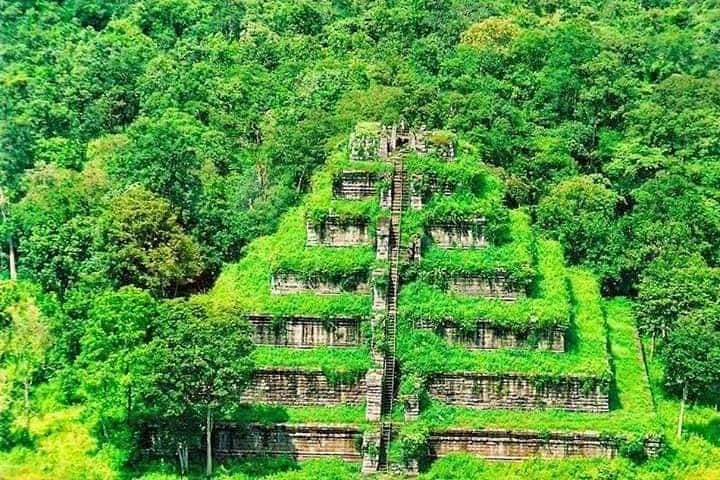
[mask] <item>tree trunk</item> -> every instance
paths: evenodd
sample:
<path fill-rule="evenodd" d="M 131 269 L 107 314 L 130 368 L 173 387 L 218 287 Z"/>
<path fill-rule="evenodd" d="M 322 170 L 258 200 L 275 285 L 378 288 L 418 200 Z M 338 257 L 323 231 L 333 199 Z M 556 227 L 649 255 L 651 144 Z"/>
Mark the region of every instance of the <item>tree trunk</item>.
<path fill-rule="evenodd" d="M 13 243 L 12 233 L 9 234 L 8 241 L 8 254 L 9 274 L 11 280 L 17 280 L 16 264 L 14 242 Z M 2 216 L 3 223 L 7 223 L 7 216 L 5 212 L 4 207 L 0 204 L 0 216 Z M 0 202 L 4 204 L 5 202 L 4 191 L 0 188 Z"/>
<path fill-rule="evenodd" d="M 683 389 L 679 415 L 677 433 L 677 437 L 679 440 L 682 436 L 685 410 L 685 406 L 688 392 L 687 381 L 683 385 Z"/>
<path fill-rule="evenodd" d="M 206 476 L 209 477 L 212 475 L 212 431 L 213 427 L 212 414 L 212 407 L 208 405 L 207 411 L 206 424 Z"/>
<path fill-rule="evenodd" d="M 28 376 L 26 376 L 23 381 L 24 397 L 24 412 L 26 423 L 26 428 L 29 433 L 30 425 L 30 400 L 29 396 L 30 392 L 30 384 L 31 382 Z"/>
<path fill-rule="evenodd" d="M 104 440 L 109 440 L 109 437 L 105 421 L 104 417 L 101 417 L 100 420 L 101 428 L 103 435 Z"/>
<path fill-rule="evenodd" d="M 8 240 L 8 256 L 10 279 L 15 281 L 17 278 L 16 264 L 15 255 L 15 251 L 12 236 L 10 236 Z"/>
<path fill-rule="evenodd" d="M 296 188 L 296 192 L 298 195 L 302 191 L 302 187 L 304 182 L 305 176 L 305 174 L 304 169 L 297 181 Z"/>
<path fill-rule="evenodd" d="M 129 426 L 131 422 L 132 400 L 132 386 L 128 385 L 126 392 L 126 422 Z"/>
<path fill-rule="evenodd" d="M 180 476 L 184 477 L 188 470 L 188 449 L 186 443 L 182 441 L 178 443 L 177 451 L 179 462 L 180 472 Z"/>
<path fill-rule="evenodd" d="M 650 358 L 650 362 L 652 362 L 653 361 L 654 353 L 656 345 L 656 334 L 653 330 L 653 333 L 651 339 Z"/>

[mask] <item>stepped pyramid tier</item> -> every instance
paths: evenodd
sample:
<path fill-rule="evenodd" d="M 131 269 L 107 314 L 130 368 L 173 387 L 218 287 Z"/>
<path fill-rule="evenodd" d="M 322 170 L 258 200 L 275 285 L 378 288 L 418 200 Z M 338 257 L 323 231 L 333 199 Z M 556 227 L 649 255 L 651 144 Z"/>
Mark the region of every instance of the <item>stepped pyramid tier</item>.
<path fill-rule="evenodd" d="M 308 348 L 325 345 L 336 347 L 349 347 L 362 345 L 361 317 L 342 317 L 326 318 L 315 316 L 294 316 L 285 318 L 266 314 L 250 314 L 246 316 L 253 329 L 253 340 L 255 344 L 260 345 L 289 346 L 289 347 Z"/>
<path fill-rule="evenodd" d="M 289 454 L 299 459 L 335 456 L 361 463 L 365 474 L 398 467 L 414 472 L 423 462 L 460 450 L 491 458 L 591 456 L 611 457 L 622 453 L 626 441 L 635 442 L 650 455 L 657 450 L 656 427 L 647 404 L 650 397 L 628 306 L 621 303 L 603 305 L 596 279 L 586 271 L 566 267 L 561 245 L 536 235 L 527 210 L 507 208 L 501 172 L 482 163 L 472 148 L 450 133 L 365 122 L 351 132 L 347 150 L 335 152 L 313 178 L 312 187 L 299 206 L 283 215 L 277 233 L 251 242 L 242 261 L 225 269 L 209 297 L 214 303 L 247 317 L 253 332 L 255 371 L 235 417 L 217 427 L 220 455 Z"/>

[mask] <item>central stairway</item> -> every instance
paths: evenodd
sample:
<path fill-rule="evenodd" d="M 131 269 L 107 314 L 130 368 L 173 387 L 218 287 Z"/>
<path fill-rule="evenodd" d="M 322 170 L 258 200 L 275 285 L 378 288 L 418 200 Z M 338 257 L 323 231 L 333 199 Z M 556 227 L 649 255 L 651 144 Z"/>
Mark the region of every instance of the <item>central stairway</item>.
<path fill-rule="evenodd" d="M 399 264 L 401 236 L 400 232 L 404 190 L 404 174 L 402 158 L 402 153 L 398 152 L 393 156 L 393 171 L 391 193 L 391 214 L 389 244 L 389 253 L 390 265 L 385 333 L 386 347 L 383 371 L 381 413 L 383 417 L 381 431 L 381 442 L 379 456 L 379 466 L 381 470 L 389 470 L 388 452 L 392 436 L 392 415 L 396 378 L 396 360 L 395 356 L 396 348 L 397 300 L 399 285 Z"/>

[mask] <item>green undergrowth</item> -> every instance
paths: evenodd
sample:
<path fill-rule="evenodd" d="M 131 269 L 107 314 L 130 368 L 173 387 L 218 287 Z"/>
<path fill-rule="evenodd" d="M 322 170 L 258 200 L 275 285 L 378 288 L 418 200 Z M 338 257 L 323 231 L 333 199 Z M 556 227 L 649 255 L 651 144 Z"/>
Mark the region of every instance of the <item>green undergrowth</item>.
<path fill-rule="evenodd" d="M 528 297 L 509 302 L 496 299 L 471 297 L 447 292 L 438 287 L 423 281 L 417 281 L 401 288 L 398 304 L 401 321 L 409 327 L 419 322 L 428 323 L 437 326 L 448 320 L 467 330 L 474 330 L 479 319 L 500 327 L 519 333 L 546 332 L 557 326 L 565 327 L 569 325 L 571 309 L 562 249 L 557 242 L 541 239 L 536 243 L 537 265 L 537 277 Z"/>
<path fill-rule="evenodd" d="M 559 410 L 482 410 L 449 406 L 434 402 L 421 412 L 419 420 L 406 424 L 403 428 L 412 436 L 420 432 L 439 431 L 454 428 L 487 429 L 506 429 L 536 431 L 542 433 L 557 431 L 561 432 L 590 431 L 621 440 L 621 447 L 628 449 L 636 448 L 645 437 L 652 436 L 662 436 L 662 430 L 656 414 L 637 336 L 630 302 L 624 299 L 615 299 L 603 303 L 607 327 L 611 360 L 615 373 L 611 393 L 611 411 L 607 413 L 570 412 Z M 594 283 L 589 273 L 574 271 L 571 275 L 574 284 Z M 603 314 L 596 311 L 600 306 L 597 299 L 586 314 L 579 308 L 578 316 Z M 580 293 L 576 298 L 587 300 Z M 585 284 L 587 291 L 592 288 Z"/>
<path fill-rule="evenodd" d="M 330 383 L 355 383 L 373 366 L 369 349 L 365 347 L 349 348 L 342 348 L 322 347 L 306 349 L 266 346 L 257 346 L 251 355 L 252 360 L 257 368 L 283 368 L 322 371 Z"/>
<path fill-rule="evenodd" d="M 420 219 L 415 221 L 409 225 L 420 223 L 424 228 L 434 224 L 449 225 L 462 225 L 479 218 L 484 218 L 482 231 L 490 243 L 500 244 L 507 241 L 509 236 L 509 216 L 508 211 L 501 202 L 497 202 L 494 198 L 479 197 L 469 192 L 457 191 L 449 195 L 438 193 L 433 194 L 424 204 L 422 209 L 418 211 Z"/>
<path fill-rule="evenodd" d="M 347 158 L 347 152 L 333 154 L 325 166 L 316 173 L 313 178 L 311 191 L 305 199 L 306 212 L 305 217 L 312 225 L 322 225 L 331 214 L 340 224 L 366 223 L 370 231 L 374 233 L 377 220 L 382 216 L 389 217 L 389 211 L 380 208 L 379 196 L 383 188 L 389 187 L 389 177 L 392 171 L 392 166 L 391 162 L 352 161 Z M 333 183 L 335 179 L 343 170 L 354 170 L 374 173 L 381 179 L 376 182 L 376 195 L 362 200 L 333 199 Z"/>
<path fill-rule="evenodd" d="M 604 458 L 592 459 L 566 459 L 558 460 L 534 459 L 518 462 L 493 462 L 464 453 L 456 453 L 440 459 L 433 463 L 428 471 L 419 476 L 417 480 L 492 480 L 501 478 L 507 480 L 592 480 L 615 480 L 635 478 L 635 465 L 630 460 L 622 458 L 608 459 Z"/>
<path fill-rule="evenodd" d="M 347 462 L 337 458 L 316 459 L 299 462 L 292 458 L 283 456 L 277 457 L 269 456 L 250 459 L 231 459 L 223 461 L 217 468 L 212 478 L 218 480 L 253 480 L 257 479 L 270 480 L 357 480 L 361 478 L 359 463 Z M 153 462 L 138 471 L 136 475 L 121 477 L 128 480 L 199 480 L 208 478 L 199 466 L 191 465 L 191 471 L 185 476 L 180 476 L 175 473 L 176 467 L 170 462 Z"/>
<path fill-rule="evenodd" d="M 279 244 L 271 261 L 271 268 L 273 272 L 293 272 L 305 279 L 320 278 L 336 282 L 344 280 L 351 280 L 355 283 L 368 280 L 370 270 L 375 266 L 375 252 L 372 246 L 335 248 L 324 246 L 305 247 L 307 235 L 305 225 L 302 219 L 304 210 L 302 207 L 293 210 L 285 216 L 278 232 L 273 236 Z"/>
<path fill-rule="evenodd" d="M 512 227 L 507 209 L 504 205 L 504 187 L 502 182 L 492 169 L 479 162 L 471 155 L 462 155 L 454 161 L 448 162 L 426 155 L 412 153 L 407 155 L 404 162 L 406 173 L 413 191 L 419 192 L 423 200 L 423 208 L 419 210 L 408 210 L 403 215 L 403 243 L 407 244 L 411 239 L 423 237 L 428 226 L 432 224 L 463 224 L 481 217 L 485 219 L 484 227 L 478 227 L 491 243 L 500 244 L 507 241 Z M 447 185 L 453 192 L 449 195 L 437 191 L 433 192 L 433 187 L 441 188 Z"/>
<path fill-rule="evenodd" d="M 432 246 L 424 250 L 421 262 L 404 265 L 403 277 L 407 280 L 419 280 L 444 289 L 447 288 L 448 281 L 454 278 L 476 275 L 492 281 L 501 273 L 511 288 L 522 290 L 529 288 L 535 277 L 535 270 L 533 263 L 534 238 L 527 213 L 521 210 L 514 210 L 511 215 L 511 241 L 500 245 L 491 245 L 483 248 L 465 249 L 448 249 Z"/>
<path fill-rule="evenodd" d="M 423 192 L 423 186 L 429 186 L 431 179 L 441 185 L 448 184 L 458 191 L 471 193 L 479 197 L 485 198 L 494 203 L 501 204 L 505 193 L 504 184 L 497 174 L 491 167 L 479 162 L 476 157 L 469 153 L 461 153 L 452 161 L 446 161 L 433 156 L 414 153 L 409 153 L 404 159 L 404 165 L 407 176 L 411 178 L 416 177 L 413 181 L 420 182 L 415 184 Z"/>
<path fill-rule="evenodd" d="M 249 313 L 265 313 L 278 316 L 313 315 L 322 317 L 349 316 L 368 317 L 372 302 L 371 295 L 346 292 L 336 295 L 319 295 L 309 292 L 279 295 L 271 295 L 271 275 L 283 265 L 287 267 L 303 265 L 307 270 L 318 274 L 325 268 L 339 276 L 350 271 L 348 278 L 353 279 L 352 274 L 367 276 L 374 263 L 374 255 L 370 248 L 334 249 L 322 247 L 306 249 L 302 208 L 295 208 L 284 216 L 277 233 L 253 241 L 248 247 L 244 258 L 236 264 L 226 267 L 220 276 L 210 294 L 212 301 L 221 307 Z M 306 253 L 317 248 L 317 253 Z M 292 255 L 301 251 L 299 256 Z"/>
<path fill-rule="evenodd" d="M 350 424 L 365 428 L 368 424 L 365 415 L 365 405 L 304 406 L 291 406 L 260 404 L 243 404 L 229 411 L 224 417 L 224 421 L 245 424 L 255 423 L 268 424 L 288 423 L 293 424 L 308 424 L 312 423 L 321 424 Z"/>
<path fill-rule="evenodd" d="M 412 329 L 411 324 L 406 321 L 401 322 L 398 337 L 398 357 L 403 367 L 403 371 L 425 377 L 434 373 L 468 371 L 500 374 L 515 373 L 530 375 L 541 381 L 551 381 L 569 376 L 587 377 L 606 385 L 611 379 L 606 349 L 606 338 L 599 287 L 594 277 L 586 271 L 569 270 L 570 289 L 573 307 L 573 320 L 570 326 L 567 352 L 563 353 L 526 349 L 472 350 L 450 344 L 432 331 Z M 412 297 L 406 297 L 409 302 Z"/>

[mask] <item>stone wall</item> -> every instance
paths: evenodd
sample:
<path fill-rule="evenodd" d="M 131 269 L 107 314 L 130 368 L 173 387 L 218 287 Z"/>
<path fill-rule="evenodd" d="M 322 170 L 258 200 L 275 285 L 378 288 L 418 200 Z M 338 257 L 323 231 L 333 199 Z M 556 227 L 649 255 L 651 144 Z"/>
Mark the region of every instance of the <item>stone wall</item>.
<path fill-rule="evenodd" d="M 483 458 L 495 460 L 519 460 L 534 457 L 557 459 L 574 457 L 589 458 L 595 457 L 612 458 L 618 454 L 617 443 L 611 439 L 603 438 L 600 434 L 591 432 L 568 433 L 554 432 L 542 436 L 536 432 L 500 430 L 475 430 L 453 429 L 442 432 L 435 432 L 430 435 L 429 442 L 430 457 L 437 458 L 459 452 L 466 452 Z"/>
<path fill-rule="evenodd" d="M 435 175 L 426 174 L 425 176 L 418 174 L 412 176 L 409 190 L 410 200 L 410 208 L 416 210 L 422 208 L 424 203 L 424 199 L 423 197 L 429 194 L 436 194 L 441 193 L 446 196 L 450 195 L 455 191 L 455 186 L 446 182 L 440 182 Z M 418 185 L 422 183 L 424 183 L 425 190 L 424 192 Z"/>
<path fill-rule="evenodd" d="M 483 409 L 521 409 L 554 408 L 570 411 L 609 412 L 609 397 L 600 387 L 586 388 L 584 379 L 576 377 L 567 377 L 552 385 L 536 385 L 531 377 L 514 374 L 506 374 L 502 375 L 466 372 L 437 374 L 429 378 L 427 386 L 428 392 L 432 397 L 446 404 Z"/>
<path fill-rule="evenodd" d="M 430 153 L 448 161 L 453 160 L 455 155 L 455 142 L 454 138 L 448 143 L 438 142 L 440 138 L 437 131 L 428 132 L 423 128 L 416 130 L 409 129 L 404 123 L 390 126 L 382 126 L 376 123 L 360 122 L 350 136 L 349 147 L 349 159 L 355 161 L 362 161 L 387 160 L 391 153 L 403 147 L 421 153 Z"/>
<path fill-rule="evenodd" d="M 485 220 L 479 220 L 475 222 L 469 222 L 462 224 L 436 224 L 428 226 L 427 231 L 434 244 L 441 248 L 458 248 L 462 249 L 475 248 L 481 248 L 488 245 L 483 226 Z"/>
<path fill-rule="evenodd" d="M 363 199 L 375 195 L 376 191 L 376 183 L 378 179 L 377 175 L 373 172 L 361 171 L 347 170 L 342 172 L 334 179 L 333 186 L 333 196 L 336 198 L 354 200 Z"/>
<path fill-rule="evenodd" d="M 380 421 L 381 416 L 382 390 L 382 386 L 383 374 L 381 369 L 375 369 L 368 371 L 365 377 L 366 387 L 366 418 L 368 421 L 375 422 Z"/>
<path fill-rule="evenodd" d="M 272 275 L 271 282 L 271 294 L 289 294 L 305 292 L 310 292 L 322 295 L 338 294 L 344 291 L 341 285 L 327 280 L 315 279 L 305 279 L 295 273 L 289 272 L 277 272 Z M 355 290 L 349 290 L 354 293 L 370 293 L 370 288 L 367 282 L 358 284 Z"/>
<path fill-rule="evenodd" d="M 322 225 L 315 225 L 310 222 L 306 222 L 306 242 L 307 246 L 315 246 L 322 245 L 338 247 L 356 246 L 371 245 L 371 240 L 367 223 L 347 224 L 341 224 L 337 222 L 337 218 L 330 216 L 326 220 Z"/>
<path fill-rule="evenodd" d="M 276 404 L 295 406 L 326 405 L 334 405 L 343 404 L 358 405 L 364 402 L 366 398 L 366 386 L 364 378 L 351 384 L 337 383 L 330 383 L 324 374 L 320 371 L 274 368 L 276 369 L 258 369 L 253 373 L 250 383 L 241 395 L 240 401 L 244 403 L 253 403 Z"/>
<path fill-rule="evenodd" d="M 379 430 L 377 431 L 370 430 L 363 432 L 363 449 L 361 469 L 361 473 L 364 475 L 371 475 L 377 473 L 380 466 L 379 452 L 381 443 L 381 435 Z"/>
<path fill-rule="evenodd" d="M 490 280 L 477 276 L 469 276 L 457 277 L 449 280 L 449 290 L 454 293 L 472 296 L 477 296 L 489 298 L 495 298 L 503 300 L 515 300 L 526 296 L 524 291 L 511 288 L 502 275 L 498 275 L 495 280 Z"/>
<path fill-rule="evenodd" d="M 377 220 L 376 235 L 376 260 L 389 260 L 390 242 L 390 218 L 381 218 Z"/>
<path fill-rule="evenodd" d="M 249 315 L 248 320 L 253 327 L 253 340 L 255 344 L 266 345 L 286 346 L 300 348 L 307 348 L 327 345 L 337 347 L 348 347 L 358 345 L 362 343 L 359 318 L 347 318 L 343 317 L 333 318 L 328 321 L 315 317 L 291 317 L 283 319 L 278 324 L 271 315 Z"/>
<path fill-rule="evenodd" d="M 265 425 L 261 424 L 242 425 L 229 423 L 221 423 L 216 426 L 214 434 L 215 453 L 218 458 L 236 457 L 241 458 L 263 456 L 286 456 L 299 460 L 333 457 L 338 457 L 348 461 L 360 462 L 361 458 L 360 448 L 362 440 L 362 433 L 358 427 L 351 425 L 284 424 Z"/>
<path fill-rule="evenodd" d="M 548 332 L 542 333 L 530 343 L 531 338 L 527 335 L 518 334 L 508 329 L 502 329 L 488 322 L 477 322 L 476 328 L 471 331 L 460 328 L 450 320 L 436 328 L 426 323 L 419 323 L 414 327 L 424 329 L 433 329 L 450 343 L 473 349 L 492 349 L 528 347 L 557 352 L 565 352 L 565 339 L 566 329 L 559 327 L 555 328 Z"/>
<path fill-rule="evenodd" d="M 372 289 L 373 297 L 372 311 L 376 312 L 385 311 L 387 307 L 388 296 L 387 287 L 380 284 L 380 277 L 386 277 L 390 274 L 388 271 L 380 268 L 373 270 L 371 276 L 373 285 Z"/>
<path fill-rule="evenodd" d="M 426 151 L 430 154 L 436 156 L 447 161 L 452 161 L 455 157 L 455 153 L 456 135 L 448 131 L 435 130 L 428 132 L 425 136 Z"/>
<path fill-rule="evenodd" d="M 364 122 L 357 125 L 355 129 L 351 134 L 349 140 L 349 159 L 355 161 L 365 161 L 386 160 L 389 152 L 389 143 L 385 129 L 378 124 Z"/>

